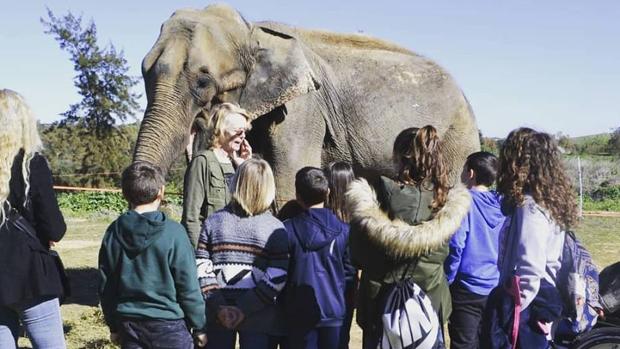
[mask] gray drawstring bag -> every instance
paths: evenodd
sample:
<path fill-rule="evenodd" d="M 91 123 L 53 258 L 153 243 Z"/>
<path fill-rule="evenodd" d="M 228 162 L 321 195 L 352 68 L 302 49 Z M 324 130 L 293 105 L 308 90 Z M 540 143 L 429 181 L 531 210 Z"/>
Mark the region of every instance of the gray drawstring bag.
<path fill-rule="evenodd" d="M 384 297 L 384 304 L 380 323 L 382 330 L 378 344 L 378 349 L 430 349 L 437 348 L 439 340 L 439 325 L 438 317 L 432 306 L 430 299 L 418 285 L 408 278 L 389 285 Z"/>

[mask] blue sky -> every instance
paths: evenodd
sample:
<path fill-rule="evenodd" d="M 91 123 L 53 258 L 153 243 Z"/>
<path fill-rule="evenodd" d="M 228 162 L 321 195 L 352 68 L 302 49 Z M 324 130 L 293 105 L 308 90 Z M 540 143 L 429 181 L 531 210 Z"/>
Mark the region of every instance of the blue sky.
<path fill-rule="evenodd" d="M 341 32 L 361 32 L 397 43 L 437 61 L 453 75 L 471 102 L 480 128 L 485 135 L 503 137 L 512 129 L 524 125 L 554 133 L 561 132 L 575 136 L 606 132 L 620 125 L 620 1 L 556 1 L 482 1 L 387 1 L 291 1 L 227 1 L 249 20 L 274 20 L 297 26 Z M 140 62 L 157 38 L 160 26 L 176 9 L 186 7 L 202 8 L 210 3 L 205 1 L 88 0 L 74 1 L 48 0 L 23 0 L 4 3 L 0 18 L 0 87 L 13 89 L 25 95 L 39 118 L 45 122 L 59 119 L 58 115 L 79 99 L 72 82 L 74 73 L 68 54 L 60 50 L 51 36 L 44 34 L 39 18 L 46 15 L 46 4 L 58 17 L 70 11 L 87 19 L 93 19 L 97 25 L 100 44 L 112 43 L 124 53 L 131 67 L 131 74 L 140 76 Z M 135 92 L 145 93 L 141 82 Z M 144 109 L 146 103 L 143 97 L 140 102 Z"/>

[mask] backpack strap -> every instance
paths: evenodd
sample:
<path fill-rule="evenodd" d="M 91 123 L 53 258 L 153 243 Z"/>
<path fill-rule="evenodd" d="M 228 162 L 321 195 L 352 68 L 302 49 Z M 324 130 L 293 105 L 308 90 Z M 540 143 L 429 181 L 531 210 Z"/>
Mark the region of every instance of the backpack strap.
<path fill-rule="evenodd" d="M 415 270 L 417 267 L 419 261 L 419 257 L 417 258 L 415 258 L 412 262 L 408 263 L 407 264 L 405 269 L 402 274 L 400 278 L 400 282 L 401 281 L 405 280 L 408 273 L 411 267 L 413 266 L 413 270 L 411 271 L 415 272 Z"/>

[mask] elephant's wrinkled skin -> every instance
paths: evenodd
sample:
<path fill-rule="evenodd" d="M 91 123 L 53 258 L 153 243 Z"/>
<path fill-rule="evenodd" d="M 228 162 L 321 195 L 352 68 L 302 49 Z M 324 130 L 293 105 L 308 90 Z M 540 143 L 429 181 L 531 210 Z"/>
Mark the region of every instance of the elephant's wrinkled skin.
<path fill-rule="evenodd" d="M 262 154 L 273 166 L 278 189 L 278 202 L 294 197 L 294 173 L 303 166 L 321 166 L 331 161 L 340 160 L 351 162 L 360 174 L 372 175 L 391 172 L 391 149 L 394 138 L 403 128 L 433 124 L 445 140 L 445 155 L 452 172 L 452 178 L 456 179 L 466 156 L 479 148 L 477 128 L 473 114 L 465 97 L 449 75 L 433 62 L 405 49 L 383 41 L 360 35 L 345 35 L 300 29 L 270 22 L 248 23 L 234 10 L 224 5 L 212 5 L 203 10 L 178 10 L 163 24 L 158 40 L 144 59 L 142 68 L 145 81 L 148 104 L 135 149 L 134 160 L 146 160 L 168 169 L 187 143 L 191 125 L 194 118 L 206 115 L 212 106 L 225 101 L 237 102 L 254 117 L 253 128 L 248 137 L 255 151 Z"/>

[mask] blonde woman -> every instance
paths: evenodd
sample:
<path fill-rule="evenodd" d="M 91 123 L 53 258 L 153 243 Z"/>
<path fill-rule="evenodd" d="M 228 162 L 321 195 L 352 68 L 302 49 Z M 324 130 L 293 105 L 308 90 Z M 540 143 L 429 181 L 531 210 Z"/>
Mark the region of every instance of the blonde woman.
<path fill-rule="evenodd" d="M 288 249 L 287 234 L 282 223 L 270 213 L 269 209 L 275 197 L 275 184 L 272 170 L 266 161 L 258 159 L 249 159 L 240 166 L 231 183 L 232 199 L 230 204 L 208 217 L 201 232 L 196 255 L 201 288 L 206 297 L 208 321 L 207 330 L 208 343 L 206 348 L 229 349 L 235 348 L 236 334 L 240 334 L 240 349 L 270 348 L 271 335 L 283 335 L 278 329 L 278 313 L 274 301 L 285 285 L 288 266 Z"/>
<path fill-rule="evenodd" d="M 246 133 L 250 127 L 250 119 L 245 110 L 232 103 L 223 103 L 214 109 L 207 123 L 207 132 L 196 132 L 196 138 L 206 133 L 207 150 L 194 149 L 191 161 L 185 173 L 183 212 L 181 222 L 188 232 L 192 245 L 196 247 L 203 221 L 214 212 L 222 208 L 229 203 L 231 198 L 228 186 L 236 168 L 252 155 L 252 149 L 246 139 Z M 202 140 L 194 140 L 193 144 L 201 144 Z"/>
<path fill-rule="evenodd" d="M 65 348 L 59 300 L 62 295 L 62 286 L 58 272 L 53 260 L 42 250 L 63 237 L 66 227 L 52 187 L 52 176 L 46 160 L 37 152 L 43 148 L 37 129 L 36 121 L 30 109 L 19 94 L 10 90 L 0 90 L 0 173 L 0 348 L 16 348 L 20 320 L 25 328 L 34 348 Z M 9 215 L 16 215 L 18 211 L 35 229 L 40 243 L 29 238 L 24 232 L 9 227 Z"/>

